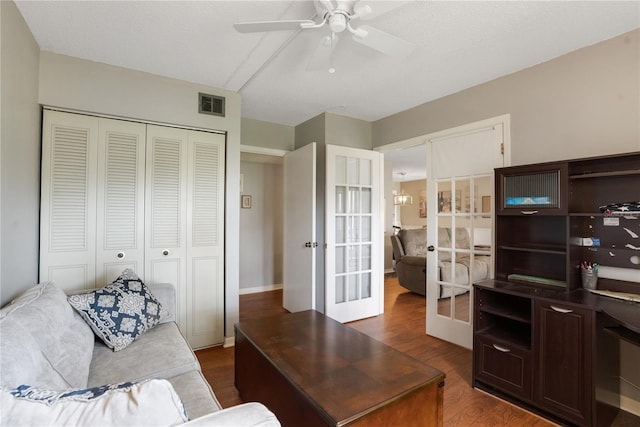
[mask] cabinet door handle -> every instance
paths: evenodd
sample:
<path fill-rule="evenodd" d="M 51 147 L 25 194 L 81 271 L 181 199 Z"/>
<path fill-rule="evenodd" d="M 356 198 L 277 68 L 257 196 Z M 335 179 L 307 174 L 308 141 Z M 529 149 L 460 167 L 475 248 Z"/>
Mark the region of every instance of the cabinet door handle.
<path fill-rule="evenodd" d="M 494 344 L 491 345 L 497 350 L 505 353 L 510 352 L 510 349 Z"/>
<path fill-rule="evenodd" d="M 540 211 L 536 210 L 532 210 L 528 211 L 521 211 L 521 214 L 526 215 L 533 215 L 538 213 Z"/>
<path fill-rule="evenodd" d="M 551 305 L 551 309 L 557 312 L 565 314 L 567 313 L 571 313 L 574 311 L 570 309 L 565 309 Z"/>

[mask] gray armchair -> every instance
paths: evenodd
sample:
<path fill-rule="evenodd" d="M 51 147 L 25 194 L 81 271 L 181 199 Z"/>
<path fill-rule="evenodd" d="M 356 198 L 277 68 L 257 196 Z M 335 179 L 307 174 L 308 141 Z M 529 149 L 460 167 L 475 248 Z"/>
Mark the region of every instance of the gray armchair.
<path fill-rule="evenodd" d="M 426 295 L 426 229 L 402 229 L 396 234 L 391 236 L 391 241 L 393 249 L 393 255 L 395 262 L 395 269 L 399 284 L 414 293 L 424 296 Z"/>

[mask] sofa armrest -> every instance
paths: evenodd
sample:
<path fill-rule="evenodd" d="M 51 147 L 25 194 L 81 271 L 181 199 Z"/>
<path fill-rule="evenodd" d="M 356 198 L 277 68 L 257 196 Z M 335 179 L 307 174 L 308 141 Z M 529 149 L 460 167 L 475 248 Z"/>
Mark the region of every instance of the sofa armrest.
<path fill-rule="evenodd" d="M 205 426 L 223 426 L 246 427 L 280 427 L 281 425 L 273 413 L 260 403 L 252 402 L 241 404 L 200 417 L 183 424 L 184 427 Z"/>
<path fill-rule="evenodd" d="M 159 283 L 155 284 L 148 284 L 147 286 L 152 295 L 157 299 L 168 314 L 168 316 L 162 318 L 160 323 L 171 322 L 177 321 L 176 320 L 177 307 L 176 290 L 173 284 L 167 283 Z"/>
<path fill-rule="evenodd" d="M 426 267 L 426 256 L 403 256 L 400 261 L 408 265 L 419 266 Z"/>

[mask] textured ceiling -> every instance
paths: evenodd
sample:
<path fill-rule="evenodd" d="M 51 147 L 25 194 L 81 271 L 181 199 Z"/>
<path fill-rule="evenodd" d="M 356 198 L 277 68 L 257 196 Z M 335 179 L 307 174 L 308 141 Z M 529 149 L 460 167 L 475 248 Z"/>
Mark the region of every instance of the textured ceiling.
<path fill-rule="evenodd" d="M 232 26 L 234 22 L 314 18 L 315 9 L 310 1 L 16 1 L 17 5 L 42 50 L 115 65 L 239 92 L 242 96 L 242 116 L 293 126 L 326 111 L 370 121 L 376 120 L 429 101 L 525 68 L 640 27 L 640 1 L 624 1 L 458 2 L 450 1 L 368 2 L 374 11 L 391 10 L 368 20 L 367 24 L 415 43 L 417 47 L 410 57 L 402 59 L 389 57 L 354 42 L 344 34 L 334 52 L 333 65 L 337 70 L 333 75 L 324 70 L 311 72 L 305 70 L 308 59 L 322 35 L 328 34 L 327 28 L 292 32 L 240 34 Z"/>

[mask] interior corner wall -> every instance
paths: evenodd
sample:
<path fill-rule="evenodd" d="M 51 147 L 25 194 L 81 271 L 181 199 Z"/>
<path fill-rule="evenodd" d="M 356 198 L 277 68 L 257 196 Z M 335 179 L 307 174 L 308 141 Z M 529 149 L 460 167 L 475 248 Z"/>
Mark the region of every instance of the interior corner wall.
<path fill-rule="evenodd" d="M 1 242 L 0 257 L 0 306 L 9 302 L 22 291 L 38 283 L 40 175 L 40 138 L 41 116 L 38 100 L 38 72 L 39 48 L 16 6 L 13 1 L 0 1 L 0 84 L 2 88 L 0 104 L 0 227 Z"/>
<path fill-rule="evenodd" d="M 372 123 L 367 121 L 362 120 L 330 113 L 325 113 L 325 136 L 326 143 L 336 145 L 371 150 L 372 148 Z"/>
<path fill-rule="evenodd" d="M 640 28 L 611 39 L 567 54 L 543 63 L 390 116 L 373 123 L 373 146 L 376 147 L 504 114 L 511 114 L 511 149 L 513 165 L 640 151 L 640 46 Z"/>
<path fill-rule="evenodd" d="M 239 224 L 240 194 L 239 190 L 241 130 L 241 99 L 238 93 L 138 71 L 47 52 L 41 52 L 39 66 L 39 102 L 44 105 L 95 113 L 196 128 L 226 131 L 225 234 L 225 337 L 230 338 L 234 336 L 233 325 L 239 321 Z M 197 104 L 199 91 L 225 97 L 225 117 L 198 113 Z"/>
<path fill-rule="evenodd" d="M 279 164 L 248 162 L 241 162 L 241 172 L 243 176 L 243 190 L 242 195 L 251 195 L 251 208 L 240 209 L 240 266 L 239 285 L 240 289 L 257 288 L 267 288 L 273 285 L 282 284 L 283 248 L 283 198 L 281 189 L 283 188 L 283 167 Z"/>
<path fill-rule="evenodd" d="M 268 148 L 287 151 L 291 151 L 295 149 L 295 127 L 268 122 L 253 119 L 241 118 L 241 125 L 242 145 Z"/>

